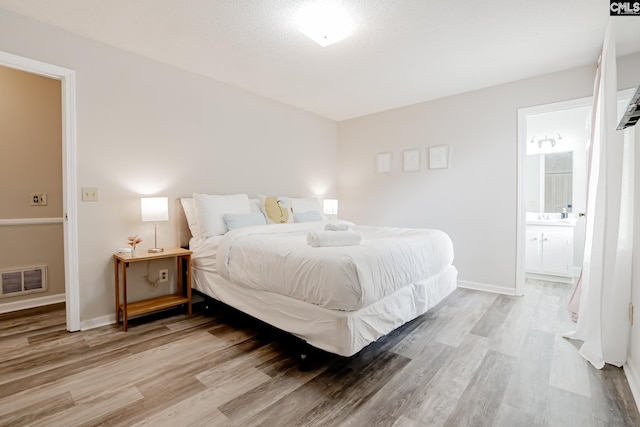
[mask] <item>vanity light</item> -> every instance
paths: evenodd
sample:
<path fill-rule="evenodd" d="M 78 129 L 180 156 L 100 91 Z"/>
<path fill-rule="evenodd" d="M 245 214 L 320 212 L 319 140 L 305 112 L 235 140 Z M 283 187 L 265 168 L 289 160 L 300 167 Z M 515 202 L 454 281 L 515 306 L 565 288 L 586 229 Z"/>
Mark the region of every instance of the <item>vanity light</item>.
<path fill-rule="evenodd" d="M 298 15 L 299 31 L 323 47 L 330 45 L 346 38 L 352 35 L 352 24 L 345 10 L 336 5 L 323 3 L 319 3 L 306 8 Z"/>
<path fill-rule="evenodd" d="M 158 248 L 157 241 L 157 230 L 159 221 L 168 221 L 168 197 L 152 197 L 150 198 L 141 198 L 141 216 L 143 222 L 149 222 L 153 221 L 155 224 L 154 243 L 154 247 L 148 250 L 149 253 L 156 253 L 163 252 L 164 248 Z"/>
<path fill-rule="evenodd" d="M 549 142 L 552 148 L 555 147 L 556 143 L 562 139 L 561 135 L 557 132 L 555 137 L 549 137 L 545 134 L 544 138 L 538 138 L 537 140 L 535 136 L 528 142 L 537 144 L 538 148 L 541 148 L 543 143 L 545 142 Z"/>

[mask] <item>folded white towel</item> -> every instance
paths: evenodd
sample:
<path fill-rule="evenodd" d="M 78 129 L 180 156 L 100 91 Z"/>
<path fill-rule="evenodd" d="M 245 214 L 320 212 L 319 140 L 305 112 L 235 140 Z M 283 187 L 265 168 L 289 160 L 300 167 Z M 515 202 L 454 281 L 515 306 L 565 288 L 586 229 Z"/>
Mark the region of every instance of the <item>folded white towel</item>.
<path fill-rule="evenodd" d="M 307 242 L 310 246 L 315 247 L 344 246 L 360 245 L 362 239 L 362 235 L 360 232 L 352 231 L 321 231 L 317 232 L 309 232 L 307 238 Z"/>
<path fill-rule="evenodd" d="M 350 230 L 350 225 L 346 223 L 329 223 L 325 225 L 324 229 L 328 231 L 346 231 Z"/>

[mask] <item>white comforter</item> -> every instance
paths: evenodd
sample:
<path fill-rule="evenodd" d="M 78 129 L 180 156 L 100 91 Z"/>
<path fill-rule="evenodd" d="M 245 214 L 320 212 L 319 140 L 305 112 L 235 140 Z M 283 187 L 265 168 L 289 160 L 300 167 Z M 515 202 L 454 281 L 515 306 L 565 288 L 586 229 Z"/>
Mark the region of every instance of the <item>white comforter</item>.
<path fill-rule="evenodd" d="M 449 237 L 440 230 L 366 227 L 353 227 L 364 235 L 360 245 L 341 247 L 312 247 L 307 244 L 307 232 L 323 230 L 324 222 L 283 224 L 247 227 L 230 231 L 221 238 L 217 248 L 216 261 L 218 274 L 235 283 L 288 296 L 334 310 L 354 311 L 363 308 L 405 286 L 425 280 L 432 275 L 438 273 L 453 262 L 453 246 Z"/>

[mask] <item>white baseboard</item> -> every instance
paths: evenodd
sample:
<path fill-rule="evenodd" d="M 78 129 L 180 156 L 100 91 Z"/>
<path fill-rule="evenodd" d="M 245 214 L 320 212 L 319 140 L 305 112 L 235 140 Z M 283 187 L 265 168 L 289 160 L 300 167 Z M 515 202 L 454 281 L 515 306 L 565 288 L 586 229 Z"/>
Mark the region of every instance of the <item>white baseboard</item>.
<path fill-rule="evenodd" d="M 458 286 L 462 288 L 484 291 L 512 296 L 516 296 L 516 288 L 507 288 L 499 286 L 481 283 L 461 280 L 458 280 Z"/>
<path fill-rule="evenodd" d="M 33 308 L 65 302 L 66 298 L 64 293 L 58 294 L 40 297 L 26 299 L 24 300 L 10 302 L 4 303 L 0 303 L 0 313 L 5 313 L 27 309 Z"/>
<path fill-rule="evenodd" d="M 561 276 L 542 274 L 527 272 L 525 274 L 525 278 L 547 281 L 557 282 L 561 283 L 574 284 L 577 279 L 577 276 Z"/>
<path fill-rule="evenodd" d="M 640 371 L 638 371 L 638 367 L 634 366 L 632 362 L 630 357 L 627 357 L 627 361 L 623 367 L 624 371 L 635 401 L 638 408 L 640 408 Z"/>
<path fill-rule="evenodd" d="M 81 321 L 80 328 L 83 331 L 90 329 L 115 324 L 115 314 L 111 314 L 98 317 L 83 321 Z"/>

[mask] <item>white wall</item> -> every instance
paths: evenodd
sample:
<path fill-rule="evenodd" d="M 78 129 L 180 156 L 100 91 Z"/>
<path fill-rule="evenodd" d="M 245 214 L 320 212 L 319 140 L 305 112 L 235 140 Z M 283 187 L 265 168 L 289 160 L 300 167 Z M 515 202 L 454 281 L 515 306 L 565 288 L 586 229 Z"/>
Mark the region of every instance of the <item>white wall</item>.
<path fill-rule="evenodd" d="M 142 251 L 153 245 L 153 225 L 140 222 L 139 199 L 144 193 L 168 196 L 173 207 L 175 199 L 195 192 L 224 193 L 245 192 L 252 196 L 262 193 L 307 196 L 322 193 L 335 198 L 337 126 L 335 122 L 237 89 L 227 85 L 69 34 L 0 9 L 0 50 L 75 70 L 77 81 L 77 97 L 78 185 L 99 187 L 100 199 L 98 203 L 78 202 L 81 322 L 85 325 L 114 314 L 114 303 L 112 255 L 115 248 L 126 246 L 126 236 L 138 233 L 143 237 Z M 177 245 L 176 211 L 171 211 L 169 223 L 161 223 L 159 244 L 168 247 Z M 129 287 L 136 298 L 159 292 L 143 282 L 144 270 L 132 269 L 133 284 Z M 153 265 L 152 274 L 163 265 Z"/>
<path fill-rule="evenodd" d="M 410 106 L 339 123 L 334 122 L 147 59 L 66 33 L 0 9 L 0 50 L 77 70 L 78 186 L 97 186 L 100 190 L 100 202 L 79 204 L 81 318 L 84 322 L 113 313 L 113 275 L 110 257 L 113 249 L 124 245 L 127 234 L 141 233 L 147 245 L 152 239 L 152 227 L 139 221 L 139 197 L 143 194 L 162 194 L 174 199 L 196 191 L 226 193 L 237 192 L 306 195 L 324 191 L 331 196 L 340 196 L 340 216 L 360 223 L 441 228 L 453 237 L 462 284 L 477 284 L 508 293 L 514 291 L 516 214 L 516 109 L 591 95 L 595 66 L 584 67 Z M 401 152 L 405 149 L 425 147 L 447 143 L 451 150 L 451 168 L 444 170 L 425 170 L 409 173 L 401 172 Z M 619 88 L 637 86 L 640 53 L 618 61 Z M 394 157 L 393 174 L 374 173 L 375 153 L 392 150 Z M 168 246 L 177 242 L 174 211 L 169 222 L 160 225 L 161 245 Z M 142 293 L 151 291 L 138 279 Z"/>
<path fill-rule="evenodd" d="M 634 321 L 630 329 L 630 342 L 628 350 L 627 364 L 625 366 L 625 372 L 633 392 L 637 404 L 640 408 L 640 129 L 637 124 L 635 127 L 635 144 L 634 148 L 635 160 L 634 171 L 635 175 L 634 180 L 634 240 L 632 284 L 632 303 L 635 309 L 634 317 Z"/>
<path fill-rule="evenodd" d="M 516 247 L 517 109 L 589 96 L 592 92 L 595 67 L 595 57 L 593 66 L 583 67 L 445 98 L 354 119 L 339 123 L 338 170 L 338 191 L 340 199 L 340 217 L 360 223 L 438 228 L 447 232 L 453 240 L 461 285 L 511 293 L 515 292 Z M 450 169 L 429 170 L 407 173 L 402 172 L 402 150 L 420 147 L 425 155 L 426 147 L 447 144 L 451 153 Z M 637 85 L 637 71 L 640 67 L 640 54 L 619 59 L 618 65 L 620 89 Z M 377 174 L 374 167 L 375 153 L 391 151 L 394 157 L 393 172 L 389 174 Z"/>

